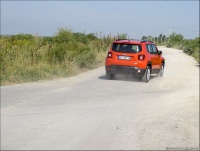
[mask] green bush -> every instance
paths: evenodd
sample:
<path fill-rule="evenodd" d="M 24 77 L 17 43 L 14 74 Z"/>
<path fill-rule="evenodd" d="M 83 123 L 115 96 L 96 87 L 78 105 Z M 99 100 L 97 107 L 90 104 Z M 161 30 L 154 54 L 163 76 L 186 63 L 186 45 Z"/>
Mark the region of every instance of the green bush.
<path fill-rule="evenodd" d="M 89 69 L 93 68 L 97 66 L 97 61 L 100 65 L 104 60 L 105 58 L 100 59 L 99 57 L 104 57 L 101 52 L 106 52 L 111 44 L 114 38 L 111 36 L 105 36 L 102 38 L 98 38 L 94 33 L 88 34 L 78 33 L 74 33 L 71 29 L 63 28 L 59 28 L 55 35 L 51 37 L 45 36 L 47 37 L 35 36 L 27 34 L 19 34 L 11 36 L 0 36 L 1 47 L 0 56 L 0 67 L 1 75 L 0 80 L 1 84 L 12 83 L 18 83 L 26 81 L 34 81 L 42 79 L 49 79 L 59 77 L 63 77 L 73 75 L 77 73 L 81 68 L 85 69 Z"/>
<path fill-rule="evenodd" d="M 173 47 L 183 50 L 183 52 L 188 53 L 186 54 L 193 56 L 199 63 L 200 58 L 199 60 L 199 53 L 200 49 L 199 51 L 200 45 L 200 37 L 196 37 L 198 38 L 187 40 L 189 39 L 184 39 L 184 38 L 181 34 L 177 34 L 173 33 L 170 37 L 168 42 L 166 46 L 169 47 Z"/>
<path fill-rule="evenodd" d="M 92 50 L 91 51 L 89 47 L 84 47 L 86 48 L 83 48 L 81 53 L 79 54 L 78 55 L 75 60 L 79 67 L 82 68 L 90 68 L 88 69 L 92 68 L 96 60 L 96 56 L 94 52 Z"/>
<path fill-rule="evenodd" d="M 75 38 L 73 33 L 71 29 L 66 29 L 68 28 L 65 29 L 63 28 L 59 28 L 54 38 L 54 42 L 59 44 L 62 43 L 67 43 L 71 41 L 75 41 Z"/>
<path fill-rule="evenodd" d="M 49 62 L 51 63 L 55 63 L 53 64 L 58 63 L 64 62 L 62 61 L 65 59 L 66 49 L 66 45 L 64 44 L 56 44 L 53 48 L 49 50 Z"/>

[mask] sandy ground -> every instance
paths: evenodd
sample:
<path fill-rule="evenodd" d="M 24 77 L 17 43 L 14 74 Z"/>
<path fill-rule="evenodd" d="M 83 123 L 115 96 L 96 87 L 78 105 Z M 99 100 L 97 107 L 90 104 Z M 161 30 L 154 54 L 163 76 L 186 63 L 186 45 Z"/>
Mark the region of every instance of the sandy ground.
<path fill-rule="evenodd" d="M 178 50 L 161 47 L 158 49 L 163 51 L 163 55 L 166 59 L 166 63 L 164 77 L 157 77 L 153 74 L 149 83 L 144 83 L 139 80 L 134 79 L 129 75 L 124 76 L 118 75 L 115 80 L 106 80 L 104 67 L 89 71 L 70 78 L 65 78 L 49 81 L 44 81 L 32 83 L 19 84 L 11 86 L 1 86 L 1 150 L 29 150 L 44 150 L 52 149 L 61 150 L 73 149 L 80 150 L 111 150 L 152 150 L 183 149 L 199 150 L 199 67 L 194 59 Z"/>

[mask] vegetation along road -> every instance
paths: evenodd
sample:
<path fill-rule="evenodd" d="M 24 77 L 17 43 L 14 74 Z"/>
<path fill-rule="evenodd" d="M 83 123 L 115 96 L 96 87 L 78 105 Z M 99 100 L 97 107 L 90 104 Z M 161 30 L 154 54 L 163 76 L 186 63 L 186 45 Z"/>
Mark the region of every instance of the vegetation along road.
<path fill-rule="evenodd" d="M 199 149 L 199 67 L 194 59 L 181 51 L 170 48 L 160 47 L 166 60 L 165 72 L 163 78 L 152 75 L 149 83 L 144 83 L 129 76 L 117 75 L 115 80 L 107 80 L 105 76 L 105 69 L 102 67 L 85 72 L 73 77 L 54 80 L 20 84 L 5 86 L 1 86 L 1 150 L 41 149 L 54 149 L 58 150 L 73 149 L 95 149 L 93 150 L 102 149 L 123 149 L 140 150 L 144 149 L 151 150 L 163 150 L 173 148 L 186 149 L 190 148 Z"/>

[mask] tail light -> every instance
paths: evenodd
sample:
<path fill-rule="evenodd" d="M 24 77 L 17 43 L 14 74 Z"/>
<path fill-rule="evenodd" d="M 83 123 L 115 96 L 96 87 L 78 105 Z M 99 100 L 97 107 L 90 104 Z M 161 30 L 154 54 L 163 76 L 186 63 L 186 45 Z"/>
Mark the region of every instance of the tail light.
<path fill-rule="evenodd" d="M 112 52 L 108 52 L 107 58 L 112 58 Z"/>
<path fill-rule="evenodd" d="M 138 55 L 138 59 L 139 61 L 143 61 L 145 59 L 145 55 Z"/>

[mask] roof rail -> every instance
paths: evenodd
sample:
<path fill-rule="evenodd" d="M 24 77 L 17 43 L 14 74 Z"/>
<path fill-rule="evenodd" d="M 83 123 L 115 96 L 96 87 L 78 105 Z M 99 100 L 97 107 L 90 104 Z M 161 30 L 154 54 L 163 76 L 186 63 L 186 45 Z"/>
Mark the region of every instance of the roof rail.
<path fill-rule="evenodd" d="M 142 42 L 144 40 L 138 39 L 128 39 L 131 40 Z"/>
<path fill-rule="evenodd" d="M 131 41 L 129 40 L 140 41 L 141 43 L 145 42 L 149 42 L 153 43 L 153 42 L 149 40 L 145 40 L 133 39 L 116 39 L 115 41 L 127 40 Z"/>
<path fill-rule="evenodd" d="M 152 41 L 146 40 L 142 40 L 141 43 L 145 42 L 149 42 L 154 43 Z"/>

